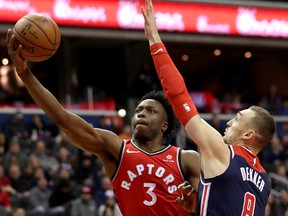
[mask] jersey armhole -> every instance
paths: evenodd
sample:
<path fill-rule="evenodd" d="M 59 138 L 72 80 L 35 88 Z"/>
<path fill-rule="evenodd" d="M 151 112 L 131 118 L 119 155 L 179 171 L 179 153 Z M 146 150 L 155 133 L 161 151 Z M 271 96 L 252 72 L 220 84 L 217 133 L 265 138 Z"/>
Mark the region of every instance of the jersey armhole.
<path fill-rule="evenodd" d="M 180 148 L 178 150 L 178 159 L 179 169 L 181 173 L 184 180 L 184 181 L 188 181 L 186 174 L 185 176 L 184 173 L 181 161 L 182 154 L 182 150 L 184 149 Z"/>
<path fill-rule="evenodd" d="M 122 141 L 121 148 L 119 154 L 119 160 L 117 164 L 117 168 L 115 172 L 112 176 L 111 181 L 113 181 L 118 172 L 118 171 L 120 167 L 121 162 L 124 154 L 124 149 L 126 145 L 126 141 L 124 138 Z"/>

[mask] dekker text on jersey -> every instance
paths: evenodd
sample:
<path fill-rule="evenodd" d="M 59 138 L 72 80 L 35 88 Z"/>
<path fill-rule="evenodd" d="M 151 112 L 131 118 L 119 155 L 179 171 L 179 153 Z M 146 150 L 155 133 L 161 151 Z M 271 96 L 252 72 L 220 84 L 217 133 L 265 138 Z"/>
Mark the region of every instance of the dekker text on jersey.
<path fill-rule="evenodd" d="M 265 185 L 265 181 L 262 178 L 257 171 L 249 167 L 241 167 L 240 170 L 242 175 L 243 181 L 249 181 L 255 184 L 256 187 L 262 192 Z"/>

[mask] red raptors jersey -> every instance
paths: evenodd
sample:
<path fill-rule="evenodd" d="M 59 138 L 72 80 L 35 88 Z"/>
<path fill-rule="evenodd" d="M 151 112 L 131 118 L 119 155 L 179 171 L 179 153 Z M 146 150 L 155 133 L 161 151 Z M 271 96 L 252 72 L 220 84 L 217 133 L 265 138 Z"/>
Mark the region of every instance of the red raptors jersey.
<path fill-rule="evenodd" d="M 176 204 L 176 198 L 180 195 L 177 190 L 178 185 L 184 181 L 180 166 L 180 149 L 170 145 L 159 151 L 151 153 L 146 152 L 138 147 L 129 140 L 124 144 L 118 169 L 112 181 L 115 191 L 115 195 L 119 202 L 118 204 L 121 211 L 124 216 L 135 216 L 140 215 L 151 216 L 155 215 L 160 216 L 164 216 L 191 215 Z"/>

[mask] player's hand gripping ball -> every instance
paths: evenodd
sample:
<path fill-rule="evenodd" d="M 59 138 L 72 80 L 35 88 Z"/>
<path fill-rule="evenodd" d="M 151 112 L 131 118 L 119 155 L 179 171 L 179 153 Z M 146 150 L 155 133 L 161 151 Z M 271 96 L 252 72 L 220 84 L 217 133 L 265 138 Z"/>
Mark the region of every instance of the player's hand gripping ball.
<path fill-rule="evenodd" d="M 46 60 L 53 56 L 57 50 L 60 44 L 61 38 L 61 34 L 58 26 L 54 20 L 46 15 L 40 14 L 28 14 L 19 19 L 15 25 L 12 30 L 17 40 L 22 46 L 23 48 L 20 53 L 21 56 L 29 61 L 34 62 L 41 62 Z"/>

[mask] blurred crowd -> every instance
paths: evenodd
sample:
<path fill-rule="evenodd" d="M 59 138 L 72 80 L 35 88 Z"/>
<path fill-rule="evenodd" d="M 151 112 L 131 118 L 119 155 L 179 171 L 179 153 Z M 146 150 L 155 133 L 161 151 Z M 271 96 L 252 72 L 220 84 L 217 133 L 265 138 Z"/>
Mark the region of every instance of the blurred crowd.
<path fill-rule="evenodd" d="M 70 142 L 65 133 L 53 125 L 45 123 L 41 115 L 35 114 L 31 122 L 25 122 L 22 113 L 16 112 L 2 128 L 0 135 L 0 216 L 113 216 L 121 216 L 120 212 L 118 208 L 111 183 L 104 170 L 102 164 L 95 155 L 92 155 L 77 148 Z M 111 130 L 117 130 L 120 128 L 113 127 L 116 123 L 112 125 L 112 121 L 107 117 L 101 117 L 97 126 Z M 127 138 L 131 135 L 130 127 L 123 127 L 123 133 L 119 130 L 119 135 Z"/>

